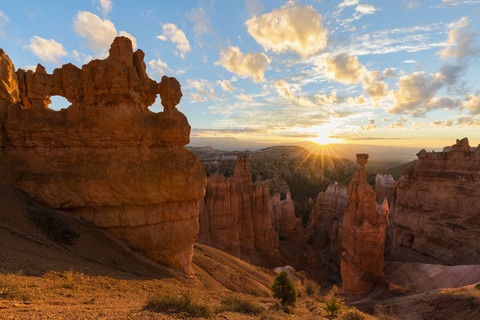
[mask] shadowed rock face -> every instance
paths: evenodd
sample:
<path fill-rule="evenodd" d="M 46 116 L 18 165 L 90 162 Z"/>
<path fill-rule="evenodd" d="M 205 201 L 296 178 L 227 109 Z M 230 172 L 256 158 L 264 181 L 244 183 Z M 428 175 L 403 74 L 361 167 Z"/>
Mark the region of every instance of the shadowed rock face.
<path fill-rule="evenodd" d="M 189 143 L 190 126 L 185 116 L 175 108 L 182 95 L 177 79 L 164 77 L 160 83 L 148 78 L 142 50 L 132 51 L 131 41 L 124 37 L 117 37 L 111 45 L 109 57 L 104 60 L 94 60 L 80 69 L 70 63 L 54 70 L 53 74 L 47 74 L 44 67 L 38 64 L 36 72 L 19 69 L 15 74 L 13 65 L 7 55 L 0 50 L 0 142 L 1 158 L 14 172 L 14 183 L 18 188 L 49 207 L 67 211 L 105 229 L 155 260 L 189 273 L 193 244 L 198 234 L 198 201 L 204 194 L 206 179 L 204 170 L 194 155 L 183 147 Z M 52 94 L 65 97 L 72 105 L 66 109 L 55 111 L 48 108 Z M 165 112 L 153 113 L 147 109 L 155 100 L 159 92 Z"/>
<path fill-rule="evenodd" d="M 376 194 L 367 182 L 365 166 L 368 158 L 368 154 L 357 154 L 357 162 L 360 166 L 359 170 L 355 173 L 347 189 L 349 204 L 344 215 L 342 227 L 342 241 L 341 274 L 343 282 L 343 288 L 348 292 L 354 294 L 365 294 L 372 290 L 376 283 L 381 282 L 383 277 L 384 251 L 385 236 L 387 223 L 387 217 L 383 214 L 377 213 Z"/>
<path fill-rule="evenodd" d="M 212 174 L 208 179 L 206 195 L 204 199 L 200 201 L 200 225 L 199 242 L 212 245 L 235 256 L 239 257 L 244 253 L 248 253 L 257 249 L 273 256 L 279 255 L 278 246 L 278 235 L 273 226 L 271 220 L 272 211 L 268 188 L 266 184 L 251 182 L 251 174 L 249 170 L 249 154 L 238 154 L 234 173 L 232 177 L 227 178 L 219 173 Z"/>
<path fill-rule="evenodd" d="M 417 154 L 418 162 L 416 166 L 408 169 L 398 183 L 397 196 L 393 213 L 391 218 L 392 232 L 392 254 L 395 260 L 413 262 L 435 263 L 452 265 L 469 264 L 480 264 L 480 150 L 479 146 L 472 152 L 467 138 L 459 140 L 451 147 L 445 148 L 446 152 L 429 152 L 422 150 Z"/>

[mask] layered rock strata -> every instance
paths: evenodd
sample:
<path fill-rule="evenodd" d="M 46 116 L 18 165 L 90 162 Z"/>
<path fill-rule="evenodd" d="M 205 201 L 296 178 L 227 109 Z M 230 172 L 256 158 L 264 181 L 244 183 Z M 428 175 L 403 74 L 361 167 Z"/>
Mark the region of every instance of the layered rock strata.
<path fill-rule="evenodd" d="M 377 283 L 381 282 L 384 277 L 383 271 L 384 257 L 384 247 L 387 222 L 387 217 L 377 211 L 376 194 L 367 182 L 367 174 L 365 168 L 368 158 L 368 154 L 357 154 L 357 162 L 360 166 L 359 170 L 355 173 L 348 187 L 347 193 L 348 193 L 349 204 L 345 212 L 342 225 L 342 244 L 341 267 L 341 274 L 344 290 L 352 294 L 365 294 L 371 291 Z"/>
<path fill-rule="evenodd" d="M 256 249 L 271 255 L 278 255 L 278 235 L 271 223 L 271 217 L 272 211 L 268 187 L 265 183 L 252 183 L 249 168 L 249 154 L 238 154 L 234 173 L 232 177 L 227 178 L 219 173 L 214 173 L 208 178 L 206 194 L 204 199 L 200 201 L 200 225 L 199 242 L 212 245 L 235 256 L 239 257 L 244 253 L 250 253 Z"/>
<path fill-rule="evenodd" d="M 294 203 L 291 197 L 291 193 L 287 191 L 286 198 L 287 199 L 281 200 L 281 194 L 279 193 L 274 194 L 271 198 L 271 205 L 272 219 L 273 225 L 275 229 L 279 236 L 287 240 L 300 241 L 303 235 L 303 229 L 302 224 L 300 218 L 295 217 L 295 212 Z"/>
<path fill-rule="evenodd" d="M 397 198 L 391 219 L 392 231 L 392 255 L 395 260 L 453 265 L 468 264 L 480 264 L 480 146 L 472 151 L 467 138 L 459 140 L 444 152 L 429 152 L 422 150 L 417 154 L 418 158 L 417 165 L 408 169 L 398 183 Z"/>
<path fill-rule="evenodd" d="M 185 116 L 176 109 L 182 95 L 177 79 L 164 77 L 159 84 L 147 76 L 143 51 L 133 51 L 131 41 L 124 37 L 117 37 L 111 45 L 109 57 L 104 60 L 93 60 L 81 68 L 68 64 L 48 74 L 43 66 L 38 65 L 35 71 L 14 70 L 13 64 L 3 51 L 0 52 L 0 116 L 2 159 L 12 169 L 15 186 L 49 207 L 67 211 L 105 229 L 155 260 L 189 273 L 193 247 L 198 234 L 198 201 L 204 194 L 206 179 L 204 171 L 196 157 L 183 147 L 189 143 L 190 126 Z M 72 104 L 66 109 L 55 111 L 47 108 L 53 95 L 63 96 Z M 164 112 L 152 113 L 148 108 L 160 93 Z"/>

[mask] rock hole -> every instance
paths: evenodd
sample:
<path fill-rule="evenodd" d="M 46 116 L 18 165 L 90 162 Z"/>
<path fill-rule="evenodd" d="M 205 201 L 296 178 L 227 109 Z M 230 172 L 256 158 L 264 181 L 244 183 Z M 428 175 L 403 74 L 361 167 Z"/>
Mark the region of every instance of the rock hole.
<path fill-rule="evenodd" d="M 48 107 L 53 110 L 58 111 L 68 108 L 71 104 L 67 99 L 61 96 L 57 95 L 50 97 L 51 102 Z"/>
<path fill-rule="evenodd" d="M 411 247 L 413 245 L 414 241 L 414 235 L 411 235 L 409 239 L 408 238 L 408 243 Z"/>
<path fill-rule="evenodd" d="M 163 112 L 163 107 L 159 101 L 160 99 L 157 94 L 157 101 L 156 99 L 155 103 L 148 107 L 149 110 L 155 113 Z"/>

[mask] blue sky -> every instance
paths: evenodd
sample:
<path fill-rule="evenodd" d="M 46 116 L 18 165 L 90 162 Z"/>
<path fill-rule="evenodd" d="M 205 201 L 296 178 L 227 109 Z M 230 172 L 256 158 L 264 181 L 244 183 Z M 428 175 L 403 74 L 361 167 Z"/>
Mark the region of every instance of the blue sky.
<path fill-rule="evenodd" d="M 188 117 L 194 137 L 231 137 L 261 141 L 314 140 L 376 144 L 437 147 L 453 143 L 456 138 L 469 137 L 472 145 L 480 144 L 480 66 L 479 62 L 480 0 L 421 0 L 269 1 L 254 0 L 144 1 L 96 0 L 76 1 L 16 1 L 3 1 L 0 7 L 0 45 L 10 57 L 17 68 L 32 69 L 40 62 L 50 73 L 55 68 L 70 62 L 80 66 L 92 59 L 106 57 L 110 43 L 116 35 L 127 35 L 144 51 L 148 74 L 158 82 L 164 74 L 176 77 L 182 85 L 183 97 L 179 108 Z M 156 102 L 150 109 L 158 112 L 162 107 Z"/>

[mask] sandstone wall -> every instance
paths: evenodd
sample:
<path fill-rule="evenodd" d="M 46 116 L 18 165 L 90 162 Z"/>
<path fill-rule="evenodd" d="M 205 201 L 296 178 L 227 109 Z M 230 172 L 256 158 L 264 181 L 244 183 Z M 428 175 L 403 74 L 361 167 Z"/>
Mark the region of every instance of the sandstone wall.
<path fill-rule="evenodd" d="M 175 108 L 182 95 L 177 79 L 164 77 L 160 84 L 148 78 L 142 50 L 133 51 L 131 41 L 124 37 L 117 37 L 112 44 L 109 57 L 104 60 L 94 60 L 80 68 L 69 63 L 49 74 L 39 64 L 35 72 L 19 69 L 15 74 L 13 65 L 4 52 L 0 51 L 0 119 L 2 158 L 14 173 L 14 183 L 18 188 L 49 207 L 67 211 L 105 229 L 155 260 L 189 273 L 193 244 L 198 234 L 198 201 L 204 194 L 206 179 L 204 171 L 196 157 L 183 147 L 189 143 L 190 126 L 185 116 Z M 69 108 L 56 111 L 47 108 L 52 95 L 64 96 L 71 104 Z M 165 112 L 153 113 L 147 109 L 155 100 L 159 92 Z"/>
<path fill-rule="evenodd" d="M 303 227 L 300 218 L 295 217 L 295 212 L 294 203 L 291 197 L 291 193 L 287 191 L 286 199 L 281 200 L 281 194 L 279 193 L 274 194 L 270 199 L 271 204 L 271 209 L 272 223 L 275 229 L 279 236 L 283 237 L 289 240 L 300 242 L 303 237 Z"/>
<path fill-rule="evenodd" d="M 353 177 L 348 187 L 348 191 L 349 204 L 345 212 L 342 225 L 342 244 L 341 267 L 341 275 L 343 282 L 343 288 L 348 292 L 354 294 L 364 294 L 370 292 L 378 282 L 383 281 L 384 276 L 383 272 L 385 236 L 387 223 L 387 217 L 382 209 L 377 211 L 376 194 L 367 182 L 366 175 L 365 165 L 369 156 L 365 154 L 357 154 L 357 161 L 360 167 Z"/>
<path fill-rule="evenodd" d="M 397 198 L 391 219 L 392 231 L 392 255 L 395 260 L 455 265 L 466 264 L 480 264 L 480 147 L 472 152 L 467 138 L 458 141 L 446 152 L 427 152 L 423 150 L 418 153 L 418 165 L 407 170 L 398 184 Z"/>
<path fill-rule="evenodd" d="M 271 255 L 278 255 L 278 235 L 272 225 L 271 220 L 272 209 L 267 185 L 260 183 L 252 183 L 249 168 L 249 154 L 238 154 L 237 162 L 233 176 L 228 179 L 219 173 L 214 173 L 208 178 L 206 194 L 204 200 L 200 201 L 200 225 L 199 242 L 212 245 L 235 256 L 240 257 L 242 253 L 248 253 L 257 249 Z"/>

